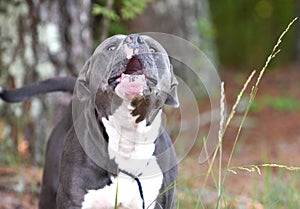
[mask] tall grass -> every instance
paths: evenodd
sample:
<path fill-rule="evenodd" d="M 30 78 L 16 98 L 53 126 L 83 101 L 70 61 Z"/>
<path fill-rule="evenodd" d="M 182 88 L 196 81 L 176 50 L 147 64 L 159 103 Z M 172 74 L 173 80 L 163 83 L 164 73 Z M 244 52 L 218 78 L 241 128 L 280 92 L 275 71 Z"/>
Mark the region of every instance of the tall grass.
<path fill-rule="evenodd" d="M 222 194 L 223 196 L 222 190 L 229 170 L 233 170 L 230 167 L 231 161 L 236 148 L 236 145 L 238 141 L 242 128 L 243 127 L 251 106 L 256 96 L 257 92 L 259 88 L 259 85 L 268 67 L 271 62 L 276 56 L 280 51 L 279 47 L 282 42 L 282 40 L 291 27 L 298 18 L 294 18 L 288 25 L 286 29 L 281 34 L 271 53 L 268 57 L 266 61 L 259 74 L 254 86 L 252 86 L 247 105 L 240 125 L 237 132 L 231 152 L 227 164 L 226 168 L 223 178 L 221 174 L 222 170 L 221 168 L 222 154 L 222 144 L 224 133 L 226 132 L 227 128 L 235 114 L 236 108 L 248 85 L 253 78 L 253 77 L 256 72 L 257 71 L 253 71 L 245 83 L 242 89 L 238 95 L 235 103 L 233 106 L 228 118 L 227 119 L 224 126 L 220 123 L 220 132 L 222 133 L 221 138 L 219 136 L 219 143 L 214 155 L 211 165 L 213 165 L 215 157 L 218 152 L 220 157 L 219 163 L 219 167 L 218 176 L 219 180 L 218 189 L 218 197 L 217 208 L 219 209 L 221 208 Z M 251 169 L 251 171 L 255 170 L 259 173 L 261 173 L 259 167 L 279 167 L 291 170 L 295 170 L 299 168 L 291 168 L 287 166 L 283 165 L 273 164 L 263 164 L 261 165 L 255 165 L 240 167 L 238 168 L 243 169 Z M 224 116 L 222 116 L 224 113 L 222 110 L 222 106 L 224 106 L 224 101 L 225 100 L 221 99 L 221 122 L 222 122 Z M 224 93 L 223 84 L 221 88 L 221 93 L 225 94 Z M 221 96 L 225 98 L 225 95 Z M 219 182 L 222 181 L 222 184 Z"/>
<path fill-rule="evenodd" d="M 220 127 L 218 135 L 218 143 L 216 148 L 211 158 L 207 154 L 208 162 L 208 169 L 205 176 L 197 201 L 194 208 L 196 209 L 201 208 L 205 208 L 204 203 L 202 199 L 202 192 L 206 186 L 209 177 L 211 177 L 217 189 L 217 200 L 215 208 L 219 209 L 223 207 L 227 208 L 226 203 L 224 196 L 224 186 L 227 176 L 229 172 L 237 174 L 239 170 L 242 170 L 250 172 L 257 172 L 260 176 L 261 172 L 261 168 L 279 168 L 288 170 L 292 171 L 296 171 L 300 170 L 300 167 L 292 167 L 284 165 L 273 163 L 269 163 L 257 165 L 245 165 L 233 167 L 230 167 L 233 156 L 235 152 L 237 143 L 240 136 L 241 131 L 245 123 L 248 114 L 258 91 L 260 83 L 267 69 L 271 62 L 276 56 L 280 51 L 279 47 L 282 42 L 282 40 L 291 27 L 295 22 L 298 18 L 294 18 L 288 25 L 279 37 L 270 54 L 267 58 L 264 65 L 260 71 L 254 84 L 251 88 L 251 91 L 249 95 L 249 100 L 246 106 L 245 112 L 243 114 L 242 120 L 238 128 L 233 145 L 231 150 L 230 155 L 225 168 L 224 169 L 222 164 L 223 158 L 223 139 L 228 127 L 235 115 L 237 107 L 241 99 L 249 85 L 253 79 L 257 71 L 253 71 L 249 76 L 240 92 L 237 96 L 236 101 L 232 107 L 231 111 L 229 113 L 228 117 L 226 117 L 225 108 L 225 96 L 224 83 L 221 84 L 220 114 Z M 217 164 L 218 170 L 213 170 L 213 166 Z M 206 142 L 204 139 L 204 148 L 206 151 Z"/>

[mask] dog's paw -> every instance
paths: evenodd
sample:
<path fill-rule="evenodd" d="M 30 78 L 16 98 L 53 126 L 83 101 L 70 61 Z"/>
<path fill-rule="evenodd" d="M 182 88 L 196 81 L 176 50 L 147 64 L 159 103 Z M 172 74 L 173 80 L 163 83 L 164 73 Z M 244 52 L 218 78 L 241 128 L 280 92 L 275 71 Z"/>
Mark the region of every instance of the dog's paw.
<path fill-rule="evenodd" d="M 136 183 L 130 178 L 122 176 L 124 177 L 117 179 L 112 179 L 112 184 L 108 185 L 101 189 L 95 190 L 89 190 L 87 194 L 85 194 L 81 209 L 112 209 L 116 208 L 116 204 L 118 209 L 142 209 L 142 201 Z M 118 196 L 118 202 L 116 203 L 116 193 Z M 116 188 L 118 187 L 118 193 Z"/>
<path fill-rule="evenodd" d="M 110 195 L 106 192 L 105 191 L 100 189 L 101 190 L 89 190 L 87 194 L 84 196 L 84 200 L 82 204 L 82 208 L 80 209 L 113 209 L 114 207 L 114 201 L 115 197 Z"/>

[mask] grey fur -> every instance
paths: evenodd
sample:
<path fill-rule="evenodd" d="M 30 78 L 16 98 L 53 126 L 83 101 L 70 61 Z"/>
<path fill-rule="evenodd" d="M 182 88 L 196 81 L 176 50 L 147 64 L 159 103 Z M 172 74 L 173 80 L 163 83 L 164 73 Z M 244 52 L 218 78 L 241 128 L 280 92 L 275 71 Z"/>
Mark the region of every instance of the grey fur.
<path fill-rule="evenodd" d="M 116 84 L 114 78 L 119 76 L 125 71 L 127 63 L 124 49 L 126 36 L 118 35 L 110 38 L 101 43 L 81 71 L 74 89 L 74 82 L 65 87 L 61 87 L 62 81 L 53 80 L 50 90 L 47 86 L 47 82 L 39 82 L 39 92 L 33 92 L 33 87 L 28 86 L 18 90 L 18 96 L 0 88 L 0 94 L 3 99 L 8 98 L 7 102 L 21 101 L 37 94 L 57 90 L 74 91 L 74 99 L 62 119 L 53 130 L 48 141 L 43 179 L 39 205 L 39 209 L 80 209 L 84 196 L 89 189 L 99 189 L 111 183 L 111 176 L 115 176 L 118 172 L 118 168 L 114 161 L 109 159 L 107 147 L 108 136 L 100 119 L 112 115 L 116 108 L 122 103 L 122 99 L 115 94 L 114 89 Z M 177 81 L 165 50 L 157 41 L 147 36 L 130 35 L 139 39 L 138 44 L 133 45 L 139 49 L 139 53 L 135 55 L 143 67 L 143 72 L 148 80 L 144 95 L 138 96 L 132 101 L 133 110 L 132 115 L 137 117 L 136 123 L 146 119 L 147 124 L 151 124 L 154 117 L 164 104 L 179 106 L 176 89 Z M 171 140 L 162 126 L 160 133 L 156 141 L 154 154 L 163 173 L 163 182 L 160 193 L 176 180 L 177 172 L 176 159 Z M 173 208 L 174 188 L 172 187 L 158 197 L 155 209 L 161 208 L 168 209 Z M 150 53 L 151 49 L 155 49 L 156 53 Z M 10 96 L 5 98 L 4 93 Z M 90 128 L 79 128 L 92 126 Z"/>

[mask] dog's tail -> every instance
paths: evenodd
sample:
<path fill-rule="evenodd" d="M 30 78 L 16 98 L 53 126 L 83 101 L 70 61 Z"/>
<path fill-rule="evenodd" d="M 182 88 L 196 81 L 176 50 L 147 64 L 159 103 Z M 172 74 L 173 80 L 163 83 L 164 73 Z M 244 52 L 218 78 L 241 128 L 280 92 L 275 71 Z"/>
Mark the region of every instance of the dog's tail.
<path fill-rule="evenodd" d="M 9 90 L 4 89 L 6 88 L 0 87 L 0 98 L 9 103 L 21 102 L 29 98 L 38 94 L 42 94 L 51 92 L 60 91 L 73 93 L 74 87 L 75 87 L 76 79 L 75 77 L 56 77 L 44 80 L 33 83 L 20 88 Z"/>

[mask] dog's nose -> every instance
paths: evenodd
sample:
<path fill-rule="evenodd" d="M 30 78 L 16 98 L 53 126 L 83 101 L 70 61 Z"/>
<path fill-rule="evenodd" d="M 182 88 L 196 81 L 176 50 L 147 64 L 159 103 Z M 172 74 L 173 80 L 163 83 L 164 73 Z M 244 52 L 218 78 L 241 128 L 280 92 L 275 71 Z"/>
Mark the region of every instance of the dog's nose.
<path fill-rule="evenodd" d="M 143 37 L 139 36 L 141 35 L 136 34 L 133 34 L 129 35 L 125 38 L 124 43 L 125 43 L 132 48 L 134 48 L 134 49 L 139 47 L 142 44 L 144 44 L 144 40 Z"/>

